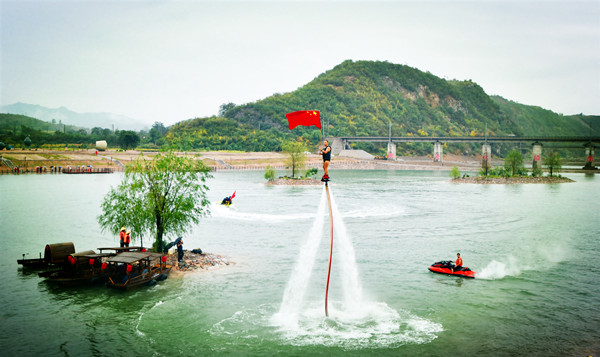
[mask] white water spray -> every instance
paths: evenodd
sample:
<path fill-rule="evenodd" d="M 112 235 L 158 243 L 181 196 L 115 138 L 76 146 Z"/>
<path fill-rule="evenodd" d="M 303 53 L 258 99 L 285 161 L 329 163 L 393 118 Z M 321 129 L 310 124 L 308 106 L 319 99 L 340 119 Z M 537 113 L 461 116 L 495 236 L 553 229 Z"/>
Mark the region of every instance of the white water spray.
<path fill-rule="evenodd" d="M 290 324 L 295 325 L 297 321 L 299 311 L 303 302 L 304 298 L 315 262 L 317 250 L 322 236 L 322 230 L 324 222 L 324 215 L 326 203 L 326 193 L 323 191 L 320 204 L 317 213 L 315 221 L 309 233 L 308 238 L 304 245 L 301 247 L 300 252 L 293 271 L 284 293 L 282 303 L 277 318 L 281 324 L 284 321 Z"/>
<path fill-rule="evenodd" d="M 330 194 L 334 233 L 332 273 L 341 282 L 342 300 L 330 300 L 329 309 L 329 317 L 323 316 L 323 300 L 313 301 L 304 301 L 319 247 L 323 234 L 327 197 L 326 191 L 324 187 L 317 215 L 306 242 L 302 246 L 290 278 L 286 287 L 279 311 L 270 318 L 270 324 L 278 327 L 284 338 L 294 345 L 319 345 L 340 346 L 353 349 L 368 347 L 398 346 L 407 343 L 427 343 L 435 339 L 437 333 L 443 330 L 441 325 L 415 316 L 405 311 L 396 311 L 385 303 L 365 300 L 361 284 L 352 241 L 347 232 L 337 205 Z"/>
<path fill-rule="evenodd" d="M 347 232 L 340 213 L 332 194 L 331 197 L 334 231 L 334 242 L 338 245 L 334 245 L 337 249 L 337 253 L 335 261 L 341 272 L 342 287 L 344 296 L 344 310 L 359 311 L 363 301 L 362 286 L 360 282 L 357 264 L 356 263 L 355 253 L 351 239 Z"/>

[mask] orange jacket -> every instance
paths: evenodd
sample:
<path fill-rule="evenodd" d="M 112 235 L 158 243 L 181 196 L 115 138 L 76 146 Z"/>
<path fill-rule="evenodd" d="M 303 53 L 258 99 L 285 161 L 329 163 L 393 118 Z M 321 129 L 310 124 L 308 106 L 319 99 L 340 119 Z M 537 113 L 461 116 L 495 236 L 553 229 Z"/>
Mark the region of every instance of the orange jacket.
<path fill-rule="evenodd" d="M 120 238 L 121 242 L 126 242 L 126 240 L 125 240 L 127 235 L 125 231 L 120 231 Z"/>
<path fill-rule="evenodd" d="M 124 243 L 129 243 L 131 242 L 131 238 L 130 234 L 125 234 L 125 238 Z"/>
<path fill-rule="evenodd" d="M 463 262 L 462 258 L 460 257 L 458 257 L 456 261 L 456 266 L 462 266 Z"/>

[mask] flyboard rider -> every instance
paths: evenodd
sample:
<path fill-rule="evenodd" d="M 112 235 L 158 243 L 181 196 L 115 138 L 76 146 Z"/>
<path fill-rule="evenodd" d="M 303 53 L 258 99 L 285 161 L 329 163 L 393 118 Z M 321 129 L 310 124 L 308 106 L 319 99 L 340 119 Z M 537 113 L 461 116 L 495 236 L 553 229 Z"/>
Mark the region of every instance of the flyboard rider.
<path fill-rule="evenodd" d="M 325 182 L 330 180 L 329 179 L 328 172 L 328 167 L 330 163 L 331 157 L 331 148 L 329 145 L 328 140 L 324 140 L 323 144 L 324 148 L 320 150 L 319 154 L 323 156 L 323 164 L 324 174 L 321 180 Z"/>

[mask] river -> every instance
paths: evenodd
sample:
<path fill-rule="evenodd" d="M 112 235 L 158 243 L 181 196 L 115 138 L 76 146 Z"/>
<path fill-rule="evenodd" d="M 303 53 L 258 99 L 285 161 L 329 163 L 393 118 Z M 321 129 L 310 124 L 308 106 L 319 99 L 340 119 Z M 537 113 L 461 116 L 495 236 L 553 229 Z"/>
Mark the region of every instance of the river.
<path fill-rule="evenodd" d="M 0 175 L 1 273 L 5 283 L 0 293 L 1 319 L 0 349 L 4 356 L 42 355 L 46 356 L 167 355 L 333 356 L 338 355 L 514 356 L 519 355 L 586 356 L 600 354 L 600 266 L 597 262 L 600 252 L 600 177 L 565 173 L 576 182 L 550 185 L 476 185 L 451 183 L 445 171 L 331 171 L 335 236 L 328 304 L 330 317 L 324 317 L 324 300 L 329 252 L 329 218 L 323 186 L 266 186 L 262 171 L 217 171 L 208 183 L 211 214 L 184 236 L 185 248 L 223 255 L 236 264 L 177 278 L 172 277 L 152 287 L 127 292 L 111 290 L 101 285 L 72 288 L 55 287 L 15 262 L 23 256 L 35 259 L 47 243 L 73 242 L 77 251 L 118 245 L 118 238 L 100 230 L 97 221 L 103 196 L 121 181 L 122 174 L 98 175 Z M 478 279 L 466 279 L 434 274 L 426 268 L 435 261 L 454 259 L 460 251 L 465 265 L 478 272 Z M 229 209 L 217 204 L 236 190 L 236 198 Z"/>

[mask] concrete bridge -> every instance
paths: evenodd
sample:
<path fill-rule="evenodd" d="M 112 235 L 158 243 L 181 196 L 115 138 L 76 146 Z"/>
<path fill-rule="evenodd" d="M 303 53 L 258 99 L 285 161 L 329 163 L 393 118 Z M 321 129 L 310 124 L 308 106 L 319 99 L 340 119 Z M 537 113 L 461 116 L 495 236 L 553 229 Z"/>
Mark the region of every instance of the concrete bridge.
<path fill-rule="evenodd" d="M 532 145 L 532 167 L 537 167 L 540 163 L 542 152 L 542 148 L 545 143 L 566 143 L 570 146 L 564 146 L 560 148 L 569 148 L 582 149 L 585 151 L 586 161 L 584 169 L 595 169 L 594 160 L 593 156 L 596 148 L 600 148 L 600 137 L 557 136 L 553 137 L 533 136 L 522 137 L 512 136 L 502 136 L 484 137 L 478 136 L 470 137 L 417 137 L 413 136 L 407 137 L 366 137 L 348 136 L 344 137 L 333 137 L 327 138 L 331 144 L 333 153 L 338 154 L 343 150 L 350 149 L 350 143 L 355 142 L 379 142 L 388 144 L 388 159 L 396 160 L 397 145 L 403 143 L 433 143 L 433 158 L 434 162 L 443 162 L 443 147 L 444 143 L 482 143 L 482 167 L 489 167 L 488 160 L 491 156 L 491 143 L 524 143 Z"/>

